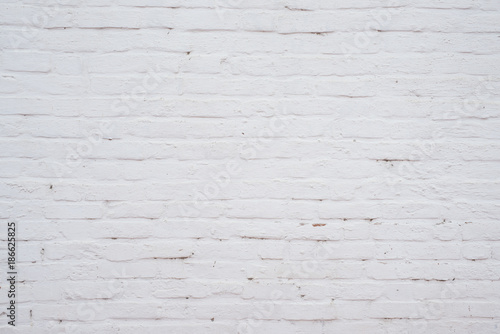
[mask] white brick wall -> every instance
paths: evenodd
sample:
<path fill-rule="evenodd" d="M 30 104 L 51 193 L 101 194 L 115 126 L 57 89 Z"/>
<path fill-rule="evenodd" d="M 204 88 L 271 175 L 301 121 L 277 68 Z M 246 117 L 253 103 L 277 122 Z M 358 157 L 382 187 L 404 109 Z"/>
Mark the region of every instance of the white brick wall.
<path fill-rule="evenodd" d="M 18 308 L 16 332 L 8 326 L 3 305 L 0 328 L 1 333 L 243 333 L 387 333 L 500 333 L 500 3 L 496 0 L 255 0 L 0 0 L 0 133 L 1 151 L 0 219 L 18 222 Z M 6 230 L 1 235 L 2 278 L 6 272 Z M 1 283 L 0 300 L 6 306 L 6 291 Z"/>

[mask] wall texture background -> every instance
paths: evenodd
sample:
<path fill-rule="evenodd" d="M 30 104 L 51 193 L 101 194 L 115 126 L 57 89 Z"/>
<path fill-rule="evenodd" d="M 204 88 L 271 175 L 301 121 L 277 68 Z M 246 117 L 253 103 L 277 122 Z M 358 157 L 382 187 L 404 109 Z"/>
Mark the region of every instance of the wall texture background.
<path fill-rule="evenodd" d="M 335 0 L 254 0 L 48 0 L 0 1 L 1 219 L 18 223 L 18 333 L 429 333 L 500 333 L 500 95 L 500 2 L 493 0 Z M 5 230 L 2 234 L 2 283 L 6 268 Z M 0 330 L 9 333 L 3 305 Z M 7 306 L 6 290 L 0 284 L 0 301 Z"/>

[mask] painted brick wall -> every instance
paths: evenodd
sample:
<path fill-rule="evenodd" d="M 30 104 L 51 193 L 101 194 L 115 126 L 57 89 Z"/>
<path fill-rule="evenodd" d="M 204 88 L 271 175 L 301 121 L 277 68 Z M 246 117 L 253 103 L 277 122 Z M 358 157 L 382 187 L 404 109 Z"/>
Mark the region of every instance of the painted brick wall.
<path fill-rule="evenodd" d="M 500 3 L 495 0 L 254 0 L 0 0 L 0 124 L 1 158 L 0 219 L 18 223 L 18 261 L 17 331 L 11 331 L 2 306 L 1 333 L 223 333 L 371 333 L 500 333 Z M 6 268 L 6 229 L 2 234 L 2 283 Z M 1 284 L 1 305 L 7 305 L 6 291 Z"/>

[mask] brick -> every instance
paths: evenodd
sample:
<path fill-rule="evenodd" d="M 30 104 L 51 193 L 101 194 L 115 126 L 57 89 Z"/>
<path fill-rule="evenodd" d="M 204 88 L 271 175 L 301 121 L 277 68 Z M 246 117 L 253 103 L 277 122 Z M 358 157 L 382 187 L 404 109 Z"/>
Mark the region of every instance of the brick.
<path fill-rule="evenodd" d="M 428 334 L 498 333 L 500 282 L 499 166 L 500 84 L 499 3 L 494 1 L 338 0 L 252 0 L 144 0 L 96 1 L 58 0 L 50 2 L 0 0 L 0 119 L 0 219 L 16 222 L 17 324 L 18 333 L 177 333 L 181 334 L 322 333 Z M 7 234 L 0 235 L 0 258 L 7 261 Z M 1 323 L 0 332 L 10 333 L 12 326 Z"/>

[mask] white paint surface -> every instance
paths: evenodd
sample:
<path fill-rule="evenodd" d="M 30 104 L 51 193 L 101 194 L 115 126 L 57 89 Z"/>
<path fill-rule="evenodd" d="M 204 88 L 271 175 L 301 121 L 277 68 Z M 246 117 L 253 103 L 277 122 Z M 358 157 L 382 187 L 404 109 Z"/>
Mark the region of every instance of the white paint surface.
<path fill-rule="evenodd" d="M 500 95 L 500 2 L 491 0 L 296 1 L 189 0 L 1 1 L 0 6 L 1 219 L 18 223 L 18 308 L 16 333 L 308 333 L 482 333 L 500 333 Z M 12 332 L 3 312 L 0 330 Z M 6 290 L 0 289 L 2 305 L 6 305 Z M 1 258 L 6 256 L 4 235 Z"/>

